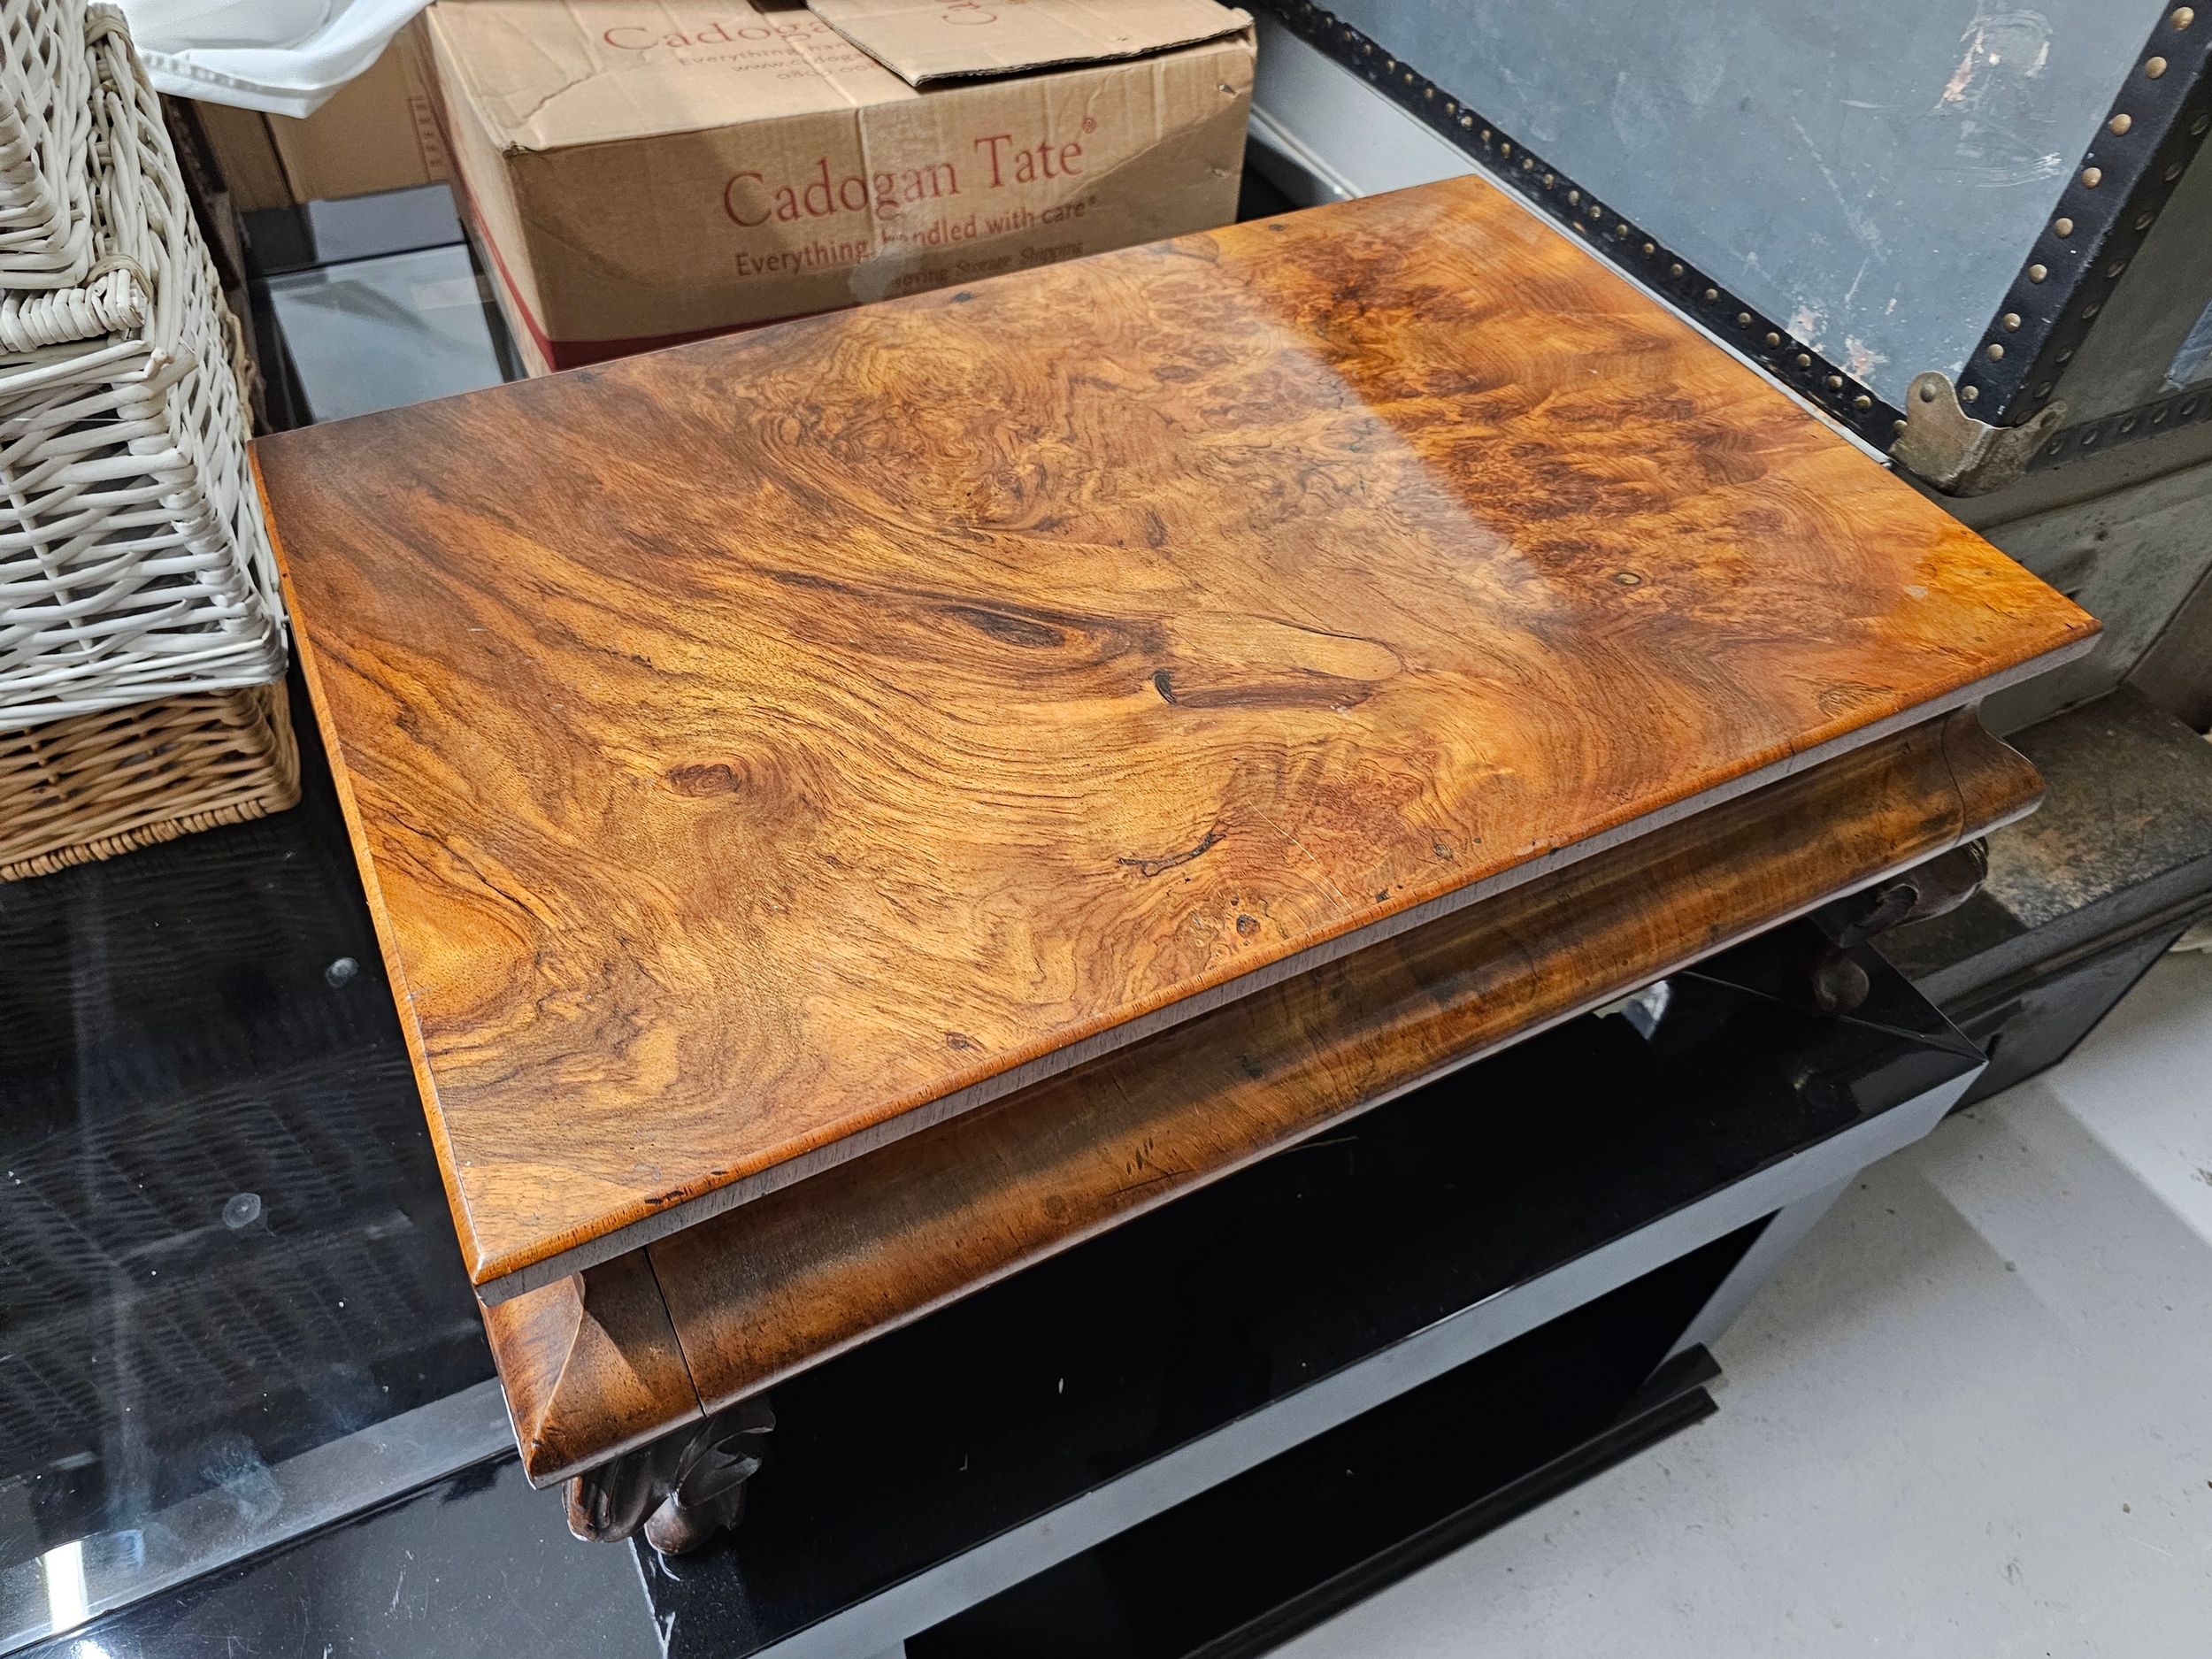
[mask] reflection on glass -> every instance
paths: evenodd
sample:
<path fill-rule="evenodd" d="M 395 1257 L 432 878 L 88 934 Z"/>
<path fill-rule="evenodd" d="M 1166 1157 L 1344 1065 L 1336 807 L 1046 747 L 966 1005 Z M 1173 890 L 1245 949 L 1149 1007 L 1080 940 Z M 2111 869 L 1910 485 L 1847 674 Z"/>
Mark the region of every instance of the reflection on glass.
<path fill-rule="evenodd" d="M 308 732 L 303 802 L 291 811 L 0 888 L 0 1655 L 149 1589 L 194 1574 L 498 1450 L 506 1438 L 486 1349 L 334 796 Z"/>
<path fill-rule="evenodd" d="M 82 1540 L 73 1540 L 47 1552 L 42 1560 L 50 1626 L 57 1632 L 66 1632 L 85 1622 L 89 1613 L 82 1557 Z"/>
<path fill-rule="evenodd" d="M 271 279 L 266 288 L 313 418 L 319 421 L 340 419 L 498 384 L 503 380 L 495 347 L 489 296 L 471 265 L 465 247 L 458 244 L 403 254 L 351 261 Z"/>

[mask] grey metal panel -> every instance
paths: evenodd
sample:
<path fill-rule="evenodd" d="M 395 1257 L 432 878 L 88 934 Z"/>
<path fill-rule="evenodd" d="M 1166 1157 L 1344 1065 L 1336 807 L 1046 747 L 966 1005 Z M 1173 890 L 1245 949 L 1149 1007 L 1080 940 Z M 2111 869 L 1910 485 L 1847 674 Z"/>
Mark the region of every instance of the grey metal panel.
<path fill-rule="evenodd" d="M 1685 0 L 1671 6 L 1564 4 L 1563 0 L 1338 0 L 1334 12 L 1599 193 L 1622 202 L 1642 225 L 1897 404 L 1913 373 L 1931 366 L 1955 373 L 1980 338 L 2162 8 L 2139 0 L 2047 0 L 2039 9 L 1977 0 L 1868 0 L 1845 8 L 1802 0 L 1770 4 Z"/>
<path fill-rule="evenodd" d="M 1998 732 L 2010 732 L 2109 691 L 2131 672 L 2212 567 L 2212 463 L 2206 463 L 2085 501 L 1985 529 L 1993 543 L 2095 615 L 2106 629 L 2091 654 L 2032 680 L 1993 695 L 1984 704 L 1984 718 Z"/>
<path fill-rule="evenodd" d="M 1340 172 L 1315 154 L 1292 132 L 1271 120 L 1262 108 L 1255 104 L 1248 115 L 1246 165 L 1266 180 L 1296 209 L 1352 199 L 1358 195 Z"/>
<path fill-rule="evenodd" d="M 2158 707 L 2200 733 L 2212 727 L 2212 573 L 2208 573 L 2179 606 L 2151 647 L 2139 657 L 2126 683 Z"/>

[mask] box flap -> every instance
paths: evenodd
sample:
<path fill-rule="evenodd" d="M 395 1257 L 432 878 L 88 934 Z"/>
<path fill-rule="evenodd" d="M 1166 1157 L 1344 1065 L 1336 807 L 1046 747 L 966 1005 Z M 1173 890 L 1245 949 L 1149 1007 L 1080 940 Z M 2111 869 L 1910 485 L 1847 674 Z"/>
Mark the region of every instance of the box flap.
<path fill-rule="evenodd" d="M 1205 0 L 808 0 L 809 9 L 855 45 L 917 88 L 936 81 L 1003 74 L 1056 66 L 1133 58 L 1233 35 L 1251 26 L 1249 14 Z"/>
<path fill-rule="evenodd" d="M 466 95 L 498 150 L 542 151 L 858 108 L 917 97 L 912 89 L 794 0 L 441 0 L 427 14 Z"/>

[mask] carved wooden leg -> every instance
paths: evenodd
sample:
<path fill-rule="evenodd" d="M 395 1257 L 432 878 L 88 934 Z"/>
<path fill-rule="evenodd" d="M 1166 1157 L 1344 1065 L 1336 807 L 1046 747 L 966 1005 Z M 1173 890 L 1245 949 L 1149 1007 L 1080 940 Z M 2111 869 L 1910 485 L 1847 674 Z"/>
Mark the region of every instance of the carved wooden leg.
<path fill-rule="evenodd" d="M 647 1541 L 663 1555 L 680 1555 L 695 1548 L 742 1518 L 746 1482 L 762 1466 L 763 1439 L 776 1425 L 772 1409 L 764 1396 L 740 1402 L 701 1422 L 572 1479 L 568 1490 L 568 1516 L 571 1532 L 585 1541 L 614 1541 L 627 1538 L 642 1525 Z"/>
<path fill-rule="evenodd" d="M 1970 899 L 1986 876 L 1988 862 L 1985 841 L 1975 839 L 1872 887 L 1823 906 L 1792 929 L 1787 943 L 1799 999 L 1815 1012 L 1827 1015 L 1847 1014 L 1863 1004 L 1871 987 L 1865 972 L 1847 953 L 1895 926 L 1943 914 Z"/>

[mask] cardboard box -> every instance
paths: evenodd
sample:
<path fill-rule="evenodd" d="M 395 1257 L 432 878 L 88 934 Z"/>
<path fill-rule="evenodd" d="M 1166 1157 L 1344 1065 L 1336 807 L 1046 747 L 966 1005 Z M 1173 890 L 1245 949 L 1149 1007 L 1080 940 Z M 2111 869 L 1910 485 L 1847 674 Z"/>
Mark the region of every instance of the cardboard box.
<path fill-rule="evenodd" d="M 1215 40 L 1249 26 L 1248 17 L 1206 0 L 806 0 L 808 8 L 855 45 L 918 88 L 945 80 L 974 78 L 1148 56 L 1176 47 Z"/>
<path fill-rule="evenodd" d="M 184 100 L 195 112 L 234 209 L 241 213 L 290 205 L 296 201 L 268 128 L 268 117 L 262 112 L 195 100 Z"/>
<path fill-rule="evenodd" d="M 242 212 L 419 186 L 447 179 L 448 169 L 427 88 L 418 72 L 420 52 L 411 52 L 403 33 L 366 72 L 340 89 L 313 115 L 301 119 L 196 101 L 194 105 L 234 206 Z"/>
<path fill-rule="evenodd" d="M 660 0 L 443 0 L 425 15 L 442 132 L 516 341 L 534 372 L 568 367 L 764 322 L 926 289 L 1224 224 L 1233 219 L 1255 56 L 1248 17 L 1208 5 L 1229 32 L 1195 45 L 1020 76 L 911 86 L 807 9 L 761 0 L 664 4 Z"/>
<path fill-rule="evenodd" d="M 304 119 L 274 114 L 266 118 L 274 146 L 296 201 L 326 200 L 423 185 L 445 180 L 448 170 L 427 89 L 414 71 L 404 41 L 396 38 L 371 68 L 337 91 L 319 111 Z"/>

